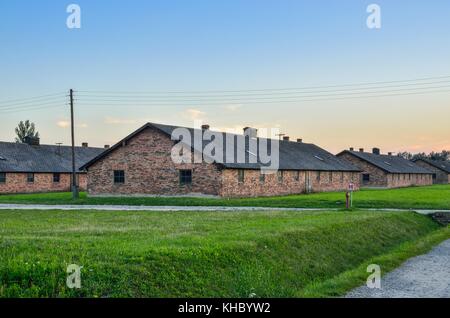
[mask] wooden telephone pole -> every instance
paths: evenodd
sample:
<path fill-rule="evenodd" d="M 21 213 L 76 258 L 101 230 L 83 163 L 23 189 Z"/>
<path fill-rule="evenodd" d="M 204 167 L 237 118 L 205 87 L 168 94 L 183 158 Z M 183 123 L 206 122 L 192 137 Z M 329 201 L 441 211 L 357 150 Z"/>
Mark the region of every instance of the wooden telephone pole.
<path fill-rule="evenodd" d="M 72 152 L 72 184 L 71 188 L 73 199 L 78 199 L 79 195 L 76 177 L 76 172 L 75 151 L 75 147 L 74 126 L 74 110 L 73 108 L 74 104 L 73 93 L 73 89 L 70 89 L 70 98 L 71 120 L 71 130 L 72 148 L 71 146 Z"/>

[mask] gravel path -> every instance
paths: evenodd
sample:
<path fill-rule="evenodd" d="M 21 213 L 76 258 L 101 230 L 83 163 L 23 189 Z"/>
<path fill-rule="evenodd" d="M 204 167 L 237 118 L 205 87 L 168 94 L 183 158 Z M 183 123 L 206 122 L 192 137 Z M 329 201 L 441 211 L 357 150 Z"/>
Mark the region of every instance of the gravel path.
<path fill-rule="evenodd" d="M 204 212 L 217 211 L 229 212 L 238 211 L 290 211 L 294 212 L 313 211 L 337 211 L 337 208 L 283 208 L 261 207 L 245 207 L 223 206 L 138 206 L 116 205 L 53 205 L 19 204 L 0 204 L 0 210 L 86 210 L 109 211 L 161 211 L 165 212 L 194 211 L 206 211 Z M 365 211 L 388 212 L 403 212 L 408 210 L 402 209 L 364 209 Z M 415 210 L 413 211 L 422 214 L 432 214 L 438 212 L 450 212 L 450 211 L 436 210 Z"/>
<path fill-rule="evenodd" d="M 229 212 L 238 211 L 292 211 L 296 212 L 309 211 L 332 211 L 338 209 L 325 209 L 303 208 L 281 208 L 259 207 L 240 207 L 218 206 L 137 206 L 115 205 L 38 205 L 32 204 L 28 205 L 22 204 L 0 204 L 0 210 L 86 210 L 109 211 L 154 211 L 173 212 L 188 211 L 186 212 L 195 211 L 202 211 L 206 212 L 217 211 Z"/>
<path fill-rule="evenodd" d="M 381 284 L 381 289 L 370 289 L 365 286 L 358 288 L 347 294 L 346 298 L 450 298 L 450 240 L 447 240 L 427 254 L 416 257 L 409 260 L 400 267 L 382 277 Z"/>

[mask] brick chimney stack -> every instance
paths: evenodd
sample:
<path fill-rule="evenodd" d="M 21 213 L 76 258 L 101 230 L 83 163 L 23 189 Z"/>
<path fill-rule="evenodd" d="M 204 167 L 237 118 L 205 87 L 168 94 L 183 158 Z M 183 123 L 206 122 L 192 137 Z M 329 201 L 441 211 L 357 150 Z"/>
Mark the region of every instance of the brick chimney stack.
<path fill-rule="evenodd" d="M 249 138 L 257 138 L 257 136 L 258 130 L 255 128 L 250 127 L 246 127 L 242 130 L 244 131 L 244 136 L 249 136 Z"/>
<path fill-rule="evenodd" d="M 32 137 L 28 136 L 24 138 L 24 143 L 25 143 L 32 146 L 39 146 L 40 144 L 40 138 L 36 137 Z"/>

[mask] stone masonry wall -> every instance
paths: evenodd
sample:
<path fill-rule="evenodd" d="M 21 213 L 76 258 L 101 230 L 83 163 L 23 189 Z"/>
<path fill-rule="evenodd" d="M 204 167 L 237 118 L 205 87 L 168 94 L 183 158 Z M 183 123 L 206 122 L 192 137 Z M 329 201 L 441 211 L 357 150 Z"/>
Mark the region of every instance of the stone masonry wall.
<path fill-rule="evenodd" d="M 113 151 L 107 156 L 90 167 L 88 173 L 88 191 L 89 195 L 176 195 L 204 194 L 211 195 L 219 195 L 221 186 L 221 171 L 217 165 L 204 163 L 198 164 L 176 164 L 172 161 L 171 152 L 174 142 L 165 134 L 154 128 L 148 128 L 130 140 L 128 144 Z M 192 186 L 180 186 L 179 170 L 192 170 Z M 125 184 L 114 184 L 114 170 L 125 170 Z"/>
<path fill-rule="evenodd" d="M 27 173 L 6 173 L 6 183 L 0 183 L 0 194 L 29 193 L 56 192 L 61 192 L 70 191 L 71 185 L 71 174 L 60 174 L 60 182 L 58 183 L 53 182 L 53 173 L 34 173 L 34 183 L 27 183 Z M 85 191 L 87 187 L 87 181 L 86 174 L 78 174 L 78 181 L 82 191 Z"/>

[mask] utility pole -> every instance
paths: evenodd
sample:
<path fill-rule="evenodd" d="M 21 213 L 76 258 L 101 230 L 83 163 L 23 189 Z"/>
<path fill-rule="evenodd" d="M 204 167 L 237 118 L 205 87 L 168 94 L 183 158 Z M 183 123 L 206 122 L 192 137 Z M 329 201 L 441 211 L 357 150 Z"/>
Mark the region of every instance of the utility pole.
<path fill-rule="evenodd" d="M 75 147 L 74 126 L 74 111 L 73 106 L 74 102 L 73 97 L 73 89 L 70 89 L 70 98 L 71 120 L 71 125 L 72 153 L 72 184 L 71 188 L 72 194 L 73 199 L 78 199 L 79 197 L 78 188 L 76 178 L 76 172 L 75 151 Z"/>

